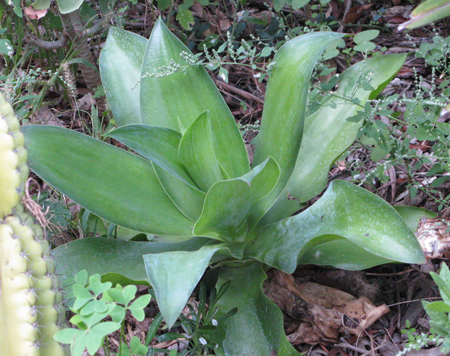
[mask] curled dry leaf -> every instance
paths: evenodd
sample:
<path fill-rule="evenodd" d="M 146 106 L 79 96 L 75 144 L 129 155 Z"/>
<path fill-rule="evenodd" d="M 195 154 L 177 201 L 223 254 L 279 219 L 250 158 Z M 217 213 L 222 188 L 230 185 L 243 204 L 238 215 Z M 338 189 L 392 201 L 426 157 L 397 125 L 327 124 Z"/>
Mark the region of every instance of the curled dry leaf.
<path fill-rule="evenodd" d="M 431 218 L 422 217 L 416 232 L 416 236 L 427 258 L 431 259 L 436 258 L 441 258 L 444 254 L 448 254 L 450 251 L 450 219 L 438 218 L 431 219 Z"/>
<path fill-rule="evenodd" d="M 30 19 L 37 20 L 45 16 L 47 12 L 48 9 L 42 10 L 35 10 L 31 5 L 27 7 L 24 10 L 25 15 L 29 17 Z"/>
<path fill-rule="evenodd" d="M 292 276 L 279 271 L 274 271 L 273 278 L 265 287 L 266 294 L 284 311 L 292 318 L 301 322 L 294 332 L 287 336 L 292 344 L 306 343 L 310 344 L 325 343 L 336 343 L 339 339 L 339 334 L 343 332 L 359 336 L 380 317 L 389 312 L 389 308 L 385 305 L 376 307 L 365 297 L 357 298 L 345 292 L 315 283 L 310 282 L 297 284 Z"/>

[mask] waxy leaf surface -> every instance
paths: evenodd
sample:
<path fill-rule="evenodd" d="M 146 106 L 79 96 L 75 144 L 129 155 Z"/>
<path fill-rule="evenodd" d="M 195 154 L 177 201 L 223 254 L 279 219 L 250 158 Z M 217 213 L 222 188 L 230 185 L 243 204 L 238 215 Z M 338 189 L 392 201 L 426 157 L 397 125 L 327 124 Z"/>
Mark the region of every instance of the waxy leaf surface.
<path fill-rule="evenodd" d="M 355 141 L 358 132 L 364 121 L 355 122 L 347 121 L 349 117 L 356 115 L 358 111 L 364 111 L 363 107 L 373 90 L 365 90 L 358 82 L 362 76 L 368 76 L 372 88 L 377 89 L 391 80 L 388 80 L 399 71 L 405 61 L 406 55 L 402 54 L 378 56 L 357 63 L 347 70 L 340 76 L 339 85 L 335 95 L 324 101 L 320 108 L 305 119 L 305 126 L 300 148 L 292 174 L 277 202 L 265 218 L 265 224 L 286 218 L 292 210 L 292 206 L 296 204 L 294 210 L 299 210 L 302 203 L 315 197 L 322 192 L 326 186 L 330 167 L 339 156 Z M 358 105 L 351 102 L 355 97 L 362 104 Z M 332 102 L 336 107 L 332 107 Z"/>
<path fill-rule="evenodd" d="M 186 169 L 178 158 L 178 149 L 181 138 L 181 133 L 167 128 L 155 126 L 134 124 L 123 126 L 110 132 L 105 136 L 114 138 L 128 147 L 167 171 L 182 181 L 195 187 L 195 183 L 193 182 Z"/>
<path fill-rule="evenodd" d="M 212 185 L 222 179 L 222 175 L 214 148 L 214 140 L 211 129 L 211 122 L 208 113 L 204 112 L 197 117 L 187 129 L 180 142 L 178 153 L 180 161 L 184 164 L 190 175 L 197 185 L 202 191 L 207 192 Z"/>
<path fill-rule="evenodd" d="M 437 214 L 430 211 L 426 209 L 410 206 L 393 206 L 394 208 L 414 234 L 417 230 L 418 225 L 422 217 L 429 218 L 436 218 Z"/>
<path fill-rule="evenodd" d="M 275 201 L 288 181 L 294 167 L 302 138 L 305 113 L 310 79 L 312 71 L 321 54 L 330 44 L 343 36 L 343 34 L 318 32 L 300 36 L 289 41 L 281 47 L 274 58 L 275 63 L 268 81 L 260 132 L 255 141 L 255 153 L 253 161 L 254 165 L 260 164 L 271 155 L 279 165 L 281 173 L 277 187 L 261 203 L 265 209 Z"/>
<path fill-rule="evenodd" d="M 43 126 L 27 126 L 22 129 L 25 136 L 25 140 L 28 153 L 28 165 L 44 180 L 82 206 L 99 216 L 113 223 L 139 231 L 165 235 L 180 235 L 187 236 L 191 235 L 192 222 L 180 212 L 165 193 L 158 180 L 150 162 L 131 153 L 70 130 L 57 127 Z"/>
<path fill-rule="evenodd" d="M 242 177 L 218 182 L 213 185 L 207 194 L 202 214 L 194 227 L 194 235 L 208 236 L 209 233 L 214 232 L 225 238 L 226 241 L 245 241 L 247 234 L 257 221 L 251 219 L 250 213 L 253 206 L 273 189 L 278 179 L 280 172 L 278 165 L 272 158 L 268 159 L 256 167 L 251 171 Z"/>
<path fill-rule="evenodd" d="M 314 246 L 303 254 L 299 261 L 299 264 L 313 264 L 327 266 L 332 266 L 340 269 L 349 270 L 361 270 L 370 268 L 378 265 L 395 262 L 373 254 L 367 251 L 363 248 L 346 239 L 339 238 L 319 244 Z"/>
<path fill-rule="evenodd" d="M 238 313 L 220 322 L 218 326 L 221 334 L 220 338 L 225 337 L 222 346 L 226 355 L 233 356 L 242 356 L 269 355 L 276 354 L 286 356 L 295 356 L 299 355 L 287 340 L 284 331 L 282 314 L 280 309 L 263 294 L 262 283 L 267 277 L 260 263 L 255 263 L 236 268 L 228 267 L 222 267 L 220 271 L 217 289 L 226 282 L 231 281 L 230 286 L 216 305 L 219 309 L 216 319 L 218 319 L 233 308 L 238 308 Z"/>
<path fill-rule="evenodd" d="M 85 269 L 90 276 L 97 273 L 102 276 L 102 282 L 108 281 L 124 285 L 131 284 L 140 284 L 149 285 L 149 280 L 145 268 L 143 256 L 150 253 L 160 253 L 170 251 L 195 251 L 212 241 L 209 239 L 196 237 L 186 241 L 177 243 L 141 242 L 124 241 L 106 238 L 97 238 L 93 237 L 76 240 L 67 244 L 60 246 L 54 250 L 54 256 L 57 269 L 63 280 L 73 279 L 79 271 Z"/>
<path fill-rule="evenodd" d="M 234 119 L 219 91 L 210 77 L 202 66 L 193 66 L 180 56 L 182 52 L 191 54 L 188 48 L 177 38 L 172 34 L 162 21 L 158 20 L 152 32 L 144 57 L 141 75 L 141 91 L 140 95 L 142 123 L 170 128 L 182 132 L 204 111 L 209 111 L 216 155 L 219 162 L 231 178 L 242 176 L 250 170 L 248 159 L 244 143 Z M 178 65 L 185 67 L 174 72 L 170 69 Z"/>
<path fill-rule="evenodd" d="M 195 287 L 207 268 L 214 253 L 223 247 L 220 245 L 207 245 L 196 251 L 178 251 L 147 254 L 144 257 L 146 271 L 151 284 L 154 289 L 157 302 L 161 312 L 169 328 L 171 328 L 184 308 Z"/>
<path fill-rule="evenodd" d="M 144 157 L 154 162 L 154 169 L 160 182 L 166 193 L 179 210 L 192 221 L 196 221 L 200 215 L 206 194 L 199 190 L 186 169 L 178 157 L 178 150 L 182 135 L 178 132 L 167 128 L 155 126 L 134 124 L 123 126 L 108 133 L 107 136 L 111 137 L 126 145 Z"/>
<path fill-rule="evenodd" d="M 380 257 L 399 262 L 420 264 L 425 262 L 425 257 L 415 237 L 394 208 L 381 198 L 364 189 L 344 181 L 337 180 L 332 182 L 326 192 L 312 207 L 298 215 L 270 225 L 263 229 L 258 236 L 255 243 L 246 251 L 246 255 L 251 256 L 265 263 L 280 269 L 288 273 L 293 273 L 302 254 L 306 252 L 305 247 L 312 248 L 315 244 L 323 242 L 322 236 L 331 234 L 340 236 L 347 239 L 371 253 Z"/>
<path fill-rule="evenodd" d="M 118 125 L 121 126 L 129 124 L 142 123 L 140 111 L 140 78 L 143 59 L 148 40 L 143 37 L 131 32 L 111 27 L 105 44 L 101 52 L 99 60 L 100 71 L 102 82 L 108 101 L 108 105 L 111 110 Z"/>

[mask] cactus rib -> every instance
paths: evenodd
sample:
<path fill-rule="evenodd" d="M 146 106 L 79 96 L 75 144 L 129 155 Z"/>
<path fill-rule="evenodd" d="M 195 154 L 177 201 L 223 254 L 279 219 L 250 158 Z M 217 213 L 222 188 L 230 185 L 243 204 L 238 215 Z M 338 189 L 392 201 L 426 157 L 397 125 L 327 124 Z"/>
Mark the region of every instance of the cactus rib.
<path fill-rule="evenodd" d="M 53 336 L 59 329 L 58 325 L 61 320 L 58 306 L 62 300 L 55 273 L 49 245 L 40 226 L 36 224 L 33 216 L 25 212 L 21 200 L 24 194 L 26 181 L 28 177 L 27 156 L 19 123 L 11 107 L 0 93 L 0 355 L 11 356 L 64 356 L 64 350 L 59 343 L 54 340 Z"/>

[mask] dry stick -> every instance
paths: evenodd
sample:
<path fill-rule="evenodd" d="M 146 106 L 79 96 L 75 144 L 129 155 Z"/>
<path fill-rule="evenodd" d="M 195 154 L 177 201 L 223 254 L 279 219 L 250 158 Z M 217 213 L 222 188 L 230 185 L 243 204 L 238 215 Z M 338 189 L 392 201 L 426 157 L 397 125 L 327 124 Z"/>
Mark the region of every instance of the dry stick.
<path fill-rule="evenodd" d="M 263 100 L 256 96 L 255 95 L 243 90 L 237 88 L 231 85 L 220 80 L 214 79 L 215 83 L 220 86 L 221 86 L 225 89 L 235 93 L 246 99 L 250 101 L 254 101 L 262 105 L 264 104 L 264 100 Z"/>
<path fill-rule="evenodd" d="M 27 33 L 25 37 L 25 40 L 29 43 L 37 47 L 41 48 L 45 50 L 51 50 L 64 48 L 67 45 L 68 37 L 66 33 L 63 33 L 63 35 L 59 40 L 55 41 L 45 41 L 40 39 L 36 37 L 32 34 L 31 33 Z"/>

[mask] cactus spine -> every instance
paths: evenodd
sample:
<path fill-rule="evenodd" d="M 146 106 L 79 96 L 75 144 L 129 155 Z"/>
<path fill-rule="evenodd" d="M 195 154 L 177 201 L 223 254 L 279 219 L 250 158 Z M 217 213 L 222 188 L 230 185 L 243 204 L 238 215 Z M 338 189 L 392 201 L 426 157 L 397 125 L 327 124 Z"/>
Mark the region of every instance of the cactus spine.
<path fill-rule="evenodd" d="M 20 130 L 20 125 L 11 107 L 0 93 L 0 356 L 63 356 L 65 351 L 52 337 L 59 329 L 58 325 L 62 320 L 58 308 L 62 301 L 61 293 L 59 292 L 49 245 L 40 226 L 36 224 L 33 216 L 25 212 L 21 202 L 25 189 L 25 182 L 28 177 L 27 156 L 24 146 L 24 138 Z"/>

